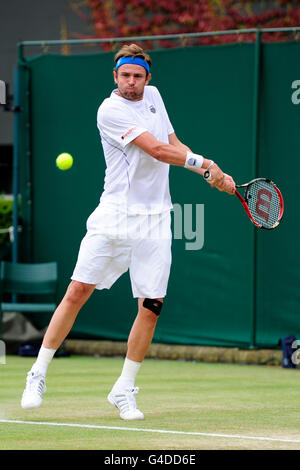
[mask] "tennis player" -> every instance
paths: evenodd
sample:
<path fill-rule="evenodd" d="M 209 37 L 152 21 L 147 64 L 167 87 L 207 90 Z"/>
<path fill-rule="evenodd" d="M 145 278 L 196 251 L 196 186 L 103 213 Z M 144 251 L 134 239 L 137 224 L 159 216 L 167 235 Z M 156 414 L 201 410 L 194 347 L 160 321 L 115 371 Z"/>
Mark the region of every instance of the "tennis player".
<path fill-rule="evenodd" d="M 143 419 L 144 415 L 137 407 L 135 396 L 139 390 L 135 385 L 136 377 L 151 342 L 167 290 L 171 261 L 171 248 L 170 211 L 172 207 L 169 189 L 169 165 L 175 165 L 197 172 L 201 177 L 199 184 L 206 184 L 202 176 L 208 168 L 212 177 L 208 184 L 233 195 L 236 185 L 229 175 L 224 174 L 217 164 L 192 151 L 177 138 L 169 118 L 162 98 L 157 88 L 149 85 L 151 62 L 149 55 L 136 44 L 124 45 L 115 57 L 114 80 L 117 87 L 99 107 L 97 121 L 106 163 L 104 189 L 98 206 L 87 220 L 87 232 L 81 243 L 77 261 L 68 289 L 52 317 L 36 361 L 28 373 L 21 404 L 25 410 L 40 407 L 46 387 L 45 380 L 48 367 L 56 351 L 70 331 L 78 313 L 95 289 L 109 289 L 121 275 L 129 269 L 133 296 L 138 299 L 138 312 L 129 335 L 127 352 L 122 371 L 108 395 L 108 401 L 119 410 L 121 418 L 125 420 Z"/>

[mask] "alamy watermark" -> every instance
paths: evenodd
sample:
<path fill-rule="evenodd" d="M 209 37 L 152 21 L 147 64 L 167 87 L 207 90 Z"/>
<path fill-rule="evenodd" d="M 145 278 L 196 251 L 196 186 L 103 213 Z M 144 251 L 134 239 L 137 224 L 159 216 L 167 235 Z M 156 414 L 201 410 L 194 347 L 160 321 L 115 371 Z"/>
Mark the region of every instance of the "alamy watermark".
<path fill-rule="evenodd" d="M 291 357 L 291 361 L 294 365 L 298 365 L 300 362 L 300 347 L 299 349 L 300 344 L 300 340 L 296 339 L 296 341 L 295 339 L 291 345 L 291 348 L 296 350 L 292 353 Z"/>
<path fill-rule="evenodd" d="M 95 230 L 100 235 L 113 239 L 125 239 L 138 240 L 142 239 L 161 240 L 166 240 L 174 237 L 174 240 L 185 240 L 185 250 L 201 250 L 204 245 L 204 204 L 183 204 L 175 203 L 171 212 L 153 204 L 149 208 L 142 205 L 131 205 L 130 207 L 120 205 L 117 212 L 113 214 L 100 206 L 100 217 L 97 209 L 92 213 L 87 222 L 87 226 L 91 231 Z"/>
<path fill-rule="evenodd" d="M 189 241 L 185 243 L 185 250 L 201 250 L 204 245 L 204 204 L 185 204 L 182 206 L 179 204 L 174 204 L 173 207 L 174 216 L 173 233 L 174 239 L 184 239 Z"/>
<path fill-rule="evenodd" d="M 6 364 L 6 346 L 4 341 L 0 340 L 0 365 L 2 364 Z"/>
<path fill-rule="evenodd" d="M 294 80 L 291 85 L 291 88 L 294 90 L 291 95 L 291 100 L 294 105 L 296 105 L 300 104 L 300 80 Z"/>

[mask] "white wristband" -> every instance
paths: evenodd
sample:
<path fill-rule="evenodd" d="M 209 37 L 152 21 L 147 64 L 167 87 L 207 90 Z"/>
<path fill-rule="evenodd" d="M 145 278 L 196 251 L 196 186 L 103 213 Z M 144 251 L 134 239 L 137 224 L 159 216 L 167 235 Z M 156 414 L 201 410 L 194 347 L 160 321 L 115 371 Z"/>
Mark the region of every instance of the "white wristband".
<path fill-rule="evenodd" d="M 193 153 L 188 151 L 184 167 L 188 169 L 192 169 L 201 168 L 203 164 L 204 158 L 203 160 L 203 156 L 196 154 Z"/>

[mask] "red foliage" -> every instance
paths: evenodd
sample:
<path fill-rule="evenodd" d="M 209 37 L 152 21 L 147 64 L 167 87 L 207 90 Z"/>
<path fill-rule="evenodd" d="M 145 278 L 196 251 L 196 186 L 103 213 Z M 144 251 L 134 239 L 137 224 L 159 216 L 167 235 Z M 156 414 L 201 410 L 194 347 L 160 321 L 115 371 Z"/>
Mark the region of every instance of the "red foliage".
<path fill-rule="evenodd" d="M 258 28 L 272 28 L 295 27 L 300 25 L 300 9 L 298 0 L 273 0 L 273 8 L 262 9 L 264 3 L 256 0 L 125 0 L 86 0 L 92 13 L 91 21 L 97 38 L 109 38 L 191 33 Z M 241 41 L 252 41 L 256 39 L 253 33 L 245 34 L 235 34 L 216 36 L 209 36 L 198 38 L 176 40 L 159 40 L 143 41 L 144 48 L 150 49 L 161 47 L 172 47 L 184 44 L 188 45 L 203 44 L 217 44 Z M 285 32 L 263 33 L 263 41 L 275 41 L 291 39 L 291 35 Z M 110 49 L 111 45 L 108 43 L 101 45 L 104 50 Z"/>

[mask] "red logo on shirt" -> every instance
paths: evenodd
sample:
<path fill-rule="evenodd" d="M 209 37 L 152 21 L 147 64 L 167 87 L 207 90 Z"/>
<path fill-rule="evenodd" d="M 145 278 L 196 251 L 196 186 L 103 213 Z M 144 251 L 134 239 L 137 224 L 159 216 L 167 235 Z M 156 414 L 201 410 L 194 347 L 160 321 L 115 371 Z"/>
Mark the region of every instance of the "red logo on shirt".
<path fill-rule="evenodd" d="M 129 135 L 131 135 L 129 134 L 137 128 L 135 127 L 132 128 L 125 133 L 125 134 L 121 136 L 122 141 L 123 140 Z"/>

